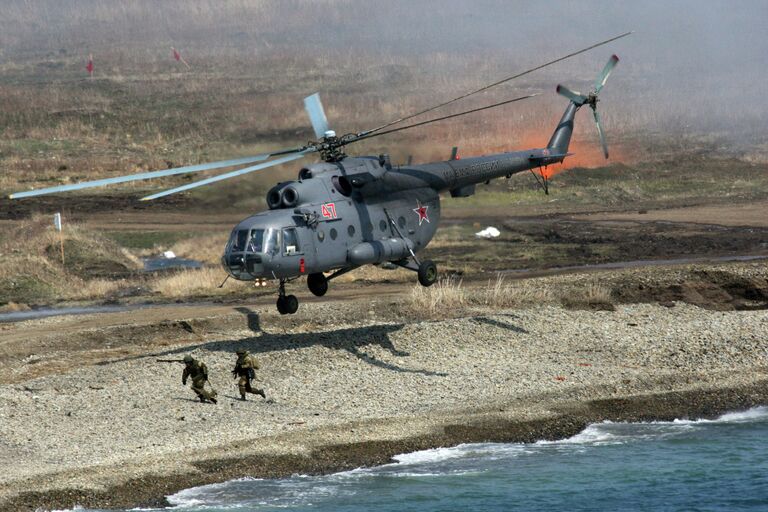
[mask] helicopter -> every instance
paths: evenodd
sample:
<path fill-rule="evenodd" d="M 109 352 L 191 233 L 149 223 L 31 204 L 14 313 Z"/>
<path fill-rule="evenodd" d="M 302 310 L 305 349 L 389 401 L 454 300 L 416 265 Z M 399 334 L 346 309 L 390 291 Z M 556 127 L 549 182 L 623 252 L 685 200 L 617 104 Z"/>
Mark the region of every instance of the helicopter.
<path fill-rule="evenodd" d="M 345 146 L 363 140 L 528 99 L 537 94 L 530 94 L 474 109 L 398 127 L 392 126 L 631 34 L 627 32 L 426 109 L 365 131 L 338 136 L 330 127 L 318 93 L 304 98 L 304 105 L 317 139 L 299 147 L 283 149 L 254 156 L 52 187 L 11 194 L 9 198 L 14 199 L 125 182 L 246 165 L 246 167 L 146 196 L 141 200 L 152 200 L 318 154 L 321 161 L 300 168 L 297 180 L 279 183 L 268 191 L 266 201 L 269 209 L 242 220 L 232 230 L 221 259 L 228 278 L 265 284 L 273 279 L 278 282 L 277 310 L 282 314 L 295 314 L 300 306 L 297 296 L 286 293 L 286 284 L 306 276 L 308 290 L 316 296 L 326 295 L 331 280 L 364 265 L 389 263 L 415 272 L 419 283 L 427 288 L 436 282 L 438 274 L 435 262 L 417 256 L 429 243 L 437 231 L 440 219 L 440 193 L 459 198 L 473 196 L 476 184 L 530 170 L 548 193 L 545 173 L 534 174 L 533 169 L 563 162 L 567 156 L 576 113 L 583 105 L 591 108 L 605 158 L 608 158 L 608 148 L 597 108 L 598 96 L 619 59 L 613 54 L 596 78 L 594 89 L 585 95 L 558 84 L 556 91 L 570 100 L 546 147 L 467 158 L 458 159 L 455 147 L 450 160 L 414 165 L 393 165 L 388 155 L 350 157 L 344 152 Z"/>

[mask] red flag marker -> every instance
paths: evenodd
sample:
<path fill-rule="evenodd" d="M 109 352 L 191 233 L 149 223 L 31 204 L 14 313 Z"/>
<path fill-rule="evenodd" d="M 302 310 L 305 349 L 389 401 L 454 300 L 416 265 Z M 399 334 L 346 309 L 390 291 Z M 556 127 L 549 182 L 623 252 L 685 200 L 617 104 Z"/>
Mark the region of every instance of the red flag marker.
<path fill-rule="evenodd" d="M 92 54 L 89 54 L 89 58 L 88 62 L 86 66 L 86 70 L 88 71 L 90 77 L 92 78 L 93 76 L 94 66 Z"/>
<path fill-rule="evenodd" d="M 173 56 L 175 60 L 181 62 L 182 62 L 189 70 L 190 66 L 184 59 L 181 55 L 179 51 L 173 47 L 171 47 L 172 53 L 173 51 Z"/>

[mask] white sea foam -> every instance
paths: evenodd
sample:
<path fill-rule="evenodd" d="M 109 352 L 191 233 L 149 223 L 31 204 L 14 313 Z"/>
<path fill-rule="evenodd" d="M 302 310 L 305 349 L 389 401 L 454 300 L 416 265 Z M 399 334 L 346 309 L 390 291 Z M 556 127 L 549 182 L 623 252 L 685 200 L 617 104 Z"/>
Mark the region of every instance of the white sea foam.
<path fill-rule="evenodd" d="M 184 508 L 199 507 L 211 502 L 214 497 L 224 494 L 235 485 L 240 482 L 244 482 L 264 480 L 250 477 L 243 477 L 223 482 L 205 485 L 182 490 L 172 495 L 166 497 L 167 501 L 178 508 Z"/>
<path fill-rule="evenodd" d="M 393 458 L 400 465 L 408 465 L 429 464 L 446 460 L 464 457 L 468 448 L 470 448 L 474 445 L 463 444 L 453 447 L 444 447 L 419 451 L 415 452 L 395 455 Z"/>
<path fill-rule="evenodd" d="M 287 478 L 273 480 L 267 479 L 244 478 L 187 489 L 167 497 L 168 501 L 177 509 L 183 510 L 188 508 L 203 509 L 249 509 L 255 506 L 267 506 L 271 508 L 283 508 L 312 506 L 316 502 L 332 499 L 350 492 L 336 483 L 339 474 L 334 475 L 320 476 L 295 475 Z M 249 481 L 257 484 L 249 487 Z"/>
<path fill-rule="evenodd" d="M 716 422 L 739 423 L 757 421 L 768 419 L 768 407 L 764 406 L 759 406 L 745 411 L 739 412 L 727 413 L 714 420 Z"/>
<path fill-rule="evenodd" d="M 543 440 L 533 443 L 538 446 L 555 445 L 592 445 L 619 444 L 625 441 L 621 436 L 607 429 L 606 426 L 613 424 L 610 422 L 605 422 L 598 424 L 593 424 L 589 425 L 581 432 L 569 438 L 553 441 L 549 441 Z"/>
<path fill-rule="evenodd" d="M 438 448 L 396 455 L 393 457 L 399 466 L 430 464 L 456 459 L 472 457 L 496 458 L 500 456 L 508 457 L 526 453 L 527 450 L 526 445 L 519 443 L 476 443 L 472 444 L 462 444 L 452 447 L 444 448 Z"/>
<path fill-rule="evenodd" d="M 708 424 L 737 423 L 748 423 L 768 419 L 768 407 L 764 406 L 758 406 L 745 411 L 733 412 L 724 414 L 714 419 L 697 419 L 693 420 L 685 419 L 676 419 L 670 422 L 664 421 L 650 422 L 651 424 L 664 425 L 685 425 Z"/>
<path fill-rule="evenodd" d="M 183 490 L 166 497 L 167 501 L 176 507 L 181 508 L 190 508 L 204 505 L 210 500 L 210 496 L 230 485 L 230 482 L 222 482 Z"/>
<path fill-rule="evenodd" d="M 680 435 L 699 425 L 718 424 L 746 423 L 765 420 L 768 416 L 768 407 L 760 406 L 745 411 L 729 413 L 723 415 L 715 419 L 697 419 L 693 420 L 683 419 L 676 419 L 672 421 L 659 421 L 636 423 L 618 423 L 607 421 L 588 425 L 583 431 L 569 438 L 555 441 L 538 441 L 534 444 L 538 446 L 557 445 L 599 445 L 621 444 L 634 441 L 650 439 L 657 439 Z"/>

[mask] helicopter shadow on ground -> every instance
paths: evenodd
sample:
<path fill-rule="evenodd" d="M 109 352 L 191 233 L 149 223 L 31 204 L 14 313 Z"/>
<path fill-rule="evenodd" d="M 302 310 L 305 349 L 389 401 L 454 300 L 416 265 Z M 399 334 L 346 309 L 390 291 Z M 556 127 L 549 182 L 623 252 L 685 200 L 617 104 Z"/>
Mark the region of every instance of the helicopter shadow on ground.
<path fill-rule="evenodd" d="M 186 354 L 195 348 L 186 348 L 182 349 L 176 349 L 168 351 L 163 351 L 146 354 L 136 355 L 106 360 L 95 363 L 98 366 L 105 366 L 110 364 L 147 358 L 150 357 L 165 357 L 175 355 L 188 355 Z M 246 316 L 247 328 L 253 332 L 258 333 L 262 331 L 258 314 L 249 308 L 245 307 L 237 307 L 233 309 Z M 183 322 L 183 328 L 189 332 L 197 335 L 202 336 L 190 326 L 188 322 Z M 198 344 L 196 347 L 202 346 Z"/>
<path fill-rule="evenodd" d="M 529 331 L 523 328 L 516 325 L 495 319 L 482 316 L 474 317 L 473 316 L 472 321 L 485 324 L 507 330 L 522 334 L 529 334 Z M 516 316 L 508 314 L 502 314 L 493 316 L 502 316 L 506 317 L 517 318 Z"/>
<path fill-rule="evenodd" d="M 258 314 L 245 307 L 236 309 L 246 316 L 249 330 L 261 333 L 257 336 L 250 336 L 238 339 L 207 342 L 152 354 L 151 357 L 178 357 L 200 349 L 233 353 L 239 349 L 245 349 L 255 355 L 272 352 L 298 349 L 318 345 L 329 349 L 346 351 L 366 363 L 390 371 L 421 374 L 427 376 L 448 376 L 443 372 L 436 372 L 428 370 L 410 368 L 380 359 L 366 352 L 365 347 L 379 346 L 398 358 L 411 356 L 408 352 L 397 349 L 390 338 L 391 334 L 402 329 L 405 324 L 386 324 L 302 333 L 271 333 L 261 330 Z"/>
<path fill-rule="evenodd" d="M 421 374 L 427 376 L 448 376 L 443 372 L 436 372 L 428 370 L 410 368 L 388 361 L 377 358 L 366 351 L 366 347 L 377 345 L 396 357 L 409 357 L 409 353 L 397 349 L 390 338 L 390 334 L 403 328 L 404 324 L 378 325 L 310 333 L 280 334 L 262 333 L 261 336 L 244 338 L 213 343 L 206 347 L 210 350 L 218 350 L 233 352 L 239 348 L 243 348 L 254 354 L 303 348 L 315 345 L 319 345 L 332 350 L 342 350 L 347 352 L 366 363 L 379 368 L 397 372 Z"/>
<path fill-rule="evenodd" d="M 261 327 L 258 313 L 254 311 L 247 307 L 241 307 L 243 306 L 233 308 L 238 312 L 246 316 L 247 324 L 248 329 L 252 331 L 257 333 L 262 331 Z"/>

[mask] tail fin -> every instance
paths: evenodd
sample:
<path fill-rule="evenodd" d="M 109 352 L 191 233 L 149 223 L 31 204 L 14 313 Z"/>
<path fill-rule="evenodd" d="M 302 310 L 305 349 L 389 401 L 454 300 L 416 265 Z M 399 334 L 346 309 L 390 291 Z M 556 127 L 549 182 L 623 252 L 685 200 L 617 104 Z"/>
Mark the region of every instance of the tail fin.
<path fill-rule="evenodd" d="M 575 114 L 580 106 L 571 101 L 568 105 L 547 146 L 554 154 L 567 154 L 570 141 L 573 131 Z"/>

